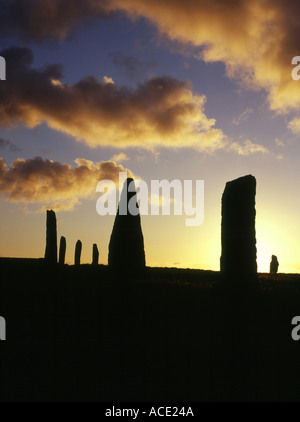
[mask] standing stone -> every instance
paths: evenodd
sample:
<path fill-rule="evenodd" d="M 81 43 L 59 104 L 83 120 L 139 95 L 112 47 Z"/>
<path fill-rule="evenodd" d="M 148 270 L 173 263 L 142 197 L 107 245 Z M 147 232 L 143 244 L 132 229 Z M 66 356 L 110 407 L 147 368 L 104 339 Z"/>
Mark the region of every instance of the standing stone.
<path fill-rule="evenodd" d="M 57 225 L 55 212 L 51 210 L 47 210 L 46 234 L 46 242 L 45 257 L 45 261 L 49 264 L 53 265 L 57 264 Z"/>
<path fill-rule="evenodd" d="M 65 264 L 66 246 L 66 241 L 65 237 L 62 236 L 60 240 L 59 257 L 59 263 L 60 265 L 64 265 Z"/>
<path fill-rule="evenodd" d="M 80 265 L 81 257 L 82 247 L 82 243 L 79 239 L 76 244 L 75 251 L 75 266 L 79 266 Z"/>
<path fill-rule="evenodd" d="M 277 257 L 274 255 L 272 255 L 270 266 L 270 273 L 272 274 L 276 274 L 278 271 L 279 263 Z"/>
<path fill-rule="evenodd" d="M 222 201 L 222 253 L 220 262 L 221 266 L 221 271 L 225 276 L 234 280 L 238 279 L 241 283 L 245 279 L 247 280 L 257 278 L 256 247 L 255 220 L 256 215 L 255 206 L 256 184 L 256 180 L 253 176 L 249 175 L 227 183 L 223 194 Z"/>
<path fill-rule="evenodd" d="M 128 178 L 125 182 L 123 188 L 118 209 L 113 228 L 110 240 L 109 247 L 108 263 L 109 267 L 115 270 L 122 271 L 134 272 L 143 270 L 145 267 L 145 258 L 143 234 L 142 232 L 140 215 L 136 199 L 136 192 L 133 178 Z M 136 212 L 132 215 L 129 211 L 129 205 L 130 203 L 135 205 Z M 131 185 L 131 192 L 129 192 L 129 185 Z"/>
<path fill-rule="evenodd" d="M 92 265 L 98 265 L 99 257 L 99 253 L 98 249 L 97 244 L 93 244 L 93 256 Z"/>

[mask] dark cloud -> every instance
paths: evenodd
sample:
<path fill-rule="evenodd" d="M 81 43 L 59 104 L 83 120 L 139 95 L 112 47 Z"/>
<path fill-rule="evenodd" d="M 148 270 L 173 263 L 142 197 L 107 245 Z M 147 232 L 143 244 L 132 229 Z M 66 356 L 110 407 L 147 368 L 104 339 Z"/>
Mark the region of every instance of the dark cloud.
<path fill-rule="evenodd" d="M 128 169 L 111 161 L 101 161 L 97 163 L 80 158 L 75 160 L 76 168 L 69 165 L 37 157 L 29 160 L 21 159 L 15 160 L 9 168 L 2 157 L 0 160 L 0 192 L 9 202 L 22 203 L 41 204 L 45 207 L 52 207 L 56 209 L 71 209 L 78 203 L 81 198 L 87 198 L 94 194 L 96 190 L 97 183 L 102 180 L 111 180 L 118 184 L 120 172 L 127 172 L 130 177 L 133 177 L 133 173 Z"/>
<path fill-rule="evenodd" d="M 222 131 L 214 128 L 215 120 L 207 118 L 205 114 L 205 96 L 194 93 L 190 82 L 177 80 L 169 76 L 156 77 L 138 85 L 135 90 L 98 80 L 93 77 L 87 77 L 72 85 L 61 83 L 62 69 L 60 65 L 53 65 L 38 69 L 32 69 L 33 56 L 31 50 L 23 48 L 11 48 L 0 53 L 6 58 L 8 78 L 5 84 L 0 84 L 0 125 L 12 127 L 21 122 L 29 127 L 34 127 L 44 122 L 51 128 L 67 133 L 77 140 L 83 140 L 93 147 L 100 145 L 120 147 L 139 146 L 150 148 L 156 145 L 180 147 L 185 146 L 192 146 L 204 151 L 211 152 L 224 146 L 224 136 Z"/>
<path fill-rule="evenodd" d="M 292 109 L 298 109 L 300 105 L 300 84 L 291 79 L 291 59 L 300 54 L 300 26 L 299 22 L 300 4 L 297 0 L 176 0 L 27 0 L 0 0 L 0 35 L 19 33 L 22 36 L 38 41 L 48 38 L 64 39 L 80 24 L 89 19 L 97 20 L 112 13 L 127 13 L 131 18 L 144 17 L 156 25 L 160 34 L 187 47 L 197 48 L 199 59 L 209 62 L 222 61 L 225 65 L 228 76 L 235 78 L 248 88 L 264 88 L 268 94 L 270 108 L 279 112 L 286 112 Z M 135 68 L 130 59 L 126 69 Z"/>
<path fill-rule="evenodd" d="M 0 149 L 7 149 L 11 152 L 16 153 L 23 151 L 13 143 L 11 141 L 1 138 L 0 139 Z"/>
<path fill-rule="evenodd" d="M 82 22 L 86 20 L 97 19 L 107 17 L 111 12 L 106 8 L 107 0 L 0 0 L 0 35 L 14 35 L 18 34 L 21 38 L 37 41 L 41 41 L 48 38 L 64 39 Z"/>
<path fill-rule="evenodd" d="M 155 61 L 144 61 L 134 56 L 129 56 L 125 55 L 121 52 L 116 52 L 110 54 L 113 64 L 118 67 L 124 72 L 126 77 L 130 80 L 143 80 L 149 73 L 153 69 L 158 65 Z"/>

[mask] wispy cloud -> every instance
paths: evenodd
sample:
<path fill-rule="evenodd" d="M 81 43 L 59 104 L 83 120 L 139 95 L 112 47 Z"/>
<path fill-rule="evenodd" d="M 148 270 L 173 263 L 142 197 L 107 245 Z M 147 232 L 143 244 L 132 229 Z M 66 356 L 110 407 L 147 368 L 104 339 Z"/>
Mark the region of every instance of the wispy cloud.
<path fill-rule="evenodd" d="M 248 120 L 249 116 L 249 115 L 253 113 L 253 109 L 249 108 L 247 108 L 244 112 L 240 114 L 237 118 L 233 119 L 232 123 L 235 125 L 239 125 L 242 122 Z"/>
<path fill-rule="evenodd" d="M 114 154 L 111 159 L 111 161 L 113 161 L 117 163 L 121 162 L 128 161 L 130 160 L 130 156 L 129 158 L 125 153 L 122 152 L 118 154 Z"/>
<path fill-rule="evenodd" d="M 260 144 L 254 143 L 250 140 L 246 140 L 242 143 L 236 142 L 231 143 L 229 147 L 228 148 L 229 151 L 233 151 L 239 155 L 245 156 L 253 154 L 261 153 L 262 154 L 266 154 L 270 152 L 266 147 Z"/>

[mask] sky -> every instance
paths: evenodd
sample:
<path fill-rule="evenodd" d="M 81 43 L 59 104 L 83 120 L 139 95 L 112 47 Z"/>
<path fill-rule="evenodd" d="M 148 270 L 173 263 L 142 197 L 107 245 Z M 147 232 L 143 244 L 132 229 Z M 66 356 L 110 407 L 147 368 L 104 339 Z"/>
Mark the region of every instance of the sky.
<path fill-rule="evenodd" d="M 300 200 L 299 170 L 300 98 L 300 82 L 292 79 L 292 57 L 300 55 L 299 1 L 293 0 L 197 0 L 27 0 L 0 0 L 0 55 L 6 59 L 6 81 L 0 81 L 0 257 L 43 257 L 45 248 L 45 230 L 46 208 L 57 211 L 58 235 L 67 238 L 67 263 L 73 263 L 75 244 L 78 238 L 83 242 L 82 262 L 91 263 L 93 242 L 98 244 L 101 263 L 107 264 L 108 245 L 114 220 L 114 216 L 100 216 L 96 210 L 98 181 L 105 179 L 118 181 L 119 172 L 127 171 L 128 175 L 140 178 L 150 184 L 151 180 L 204 180 L 204 223 L 198 227 L 186 227 L 185 216 L 141 216 L 147 265 L 218 270 L 221 251 L 221 197 L 227 181 L 249 174 L 257 179 L 256 212 L 256 227 L 258 271 L 268 272 L 272 253 L 278 256 L 280 272 L 300 272 L 299 222 Z"/>

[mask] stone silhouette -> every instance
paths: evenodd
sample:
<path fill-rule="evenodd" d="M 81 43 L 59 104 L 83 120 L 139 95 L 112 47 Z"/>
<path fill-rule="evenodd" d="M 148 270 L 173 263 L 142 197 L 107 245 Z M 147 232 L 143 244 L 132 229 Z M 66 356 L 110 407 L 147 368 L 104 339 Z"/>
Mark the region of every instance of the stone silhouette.
<path fill-rule="evenodd" d="M 255 221 L 256 213 L 255 206 L 256 184 L 256 180 L 253 176 L 248 175 L 229 182 L 226 185 L 222 199 L 222 253 L 220 262 L 221 266 L 221 272 L 227 277 L 234 280 L 238 279 L 242 282 L 245 279 L 252 279 L 257 277 L 256 246 Z"/>
<path fill-rule="evenodd" d="M 278 271 L 279 263 L 277 257 L 274 255 L 272 255 L 270 266 L 270 273 L 272 274 L 276 274 Z"/>
<path fill-rule="evenodd" d="M 66 241 L 65 237 L 62 236 L 60 240 L 59 257 L 59 263 L 60 265 L 64 265 L 65 264 L 66 246 Z"/>
<path fill-rule="evenodd" d="M 99 259 L 99 253 L 98 249 L 97 244 L 93 244 L 93 254 L 92 265 L 98 265 Z"/>
<path fill-rule="evenodd" d="M 111 268 L 118 271 L 137 272 L 143 270 L 145 267 L 145 258 L 143 234 L 142 232 L 140 215 L 136 199 L 136 193 L 134 181 L 132 178 L 128 178 L 125 182 L 123 188 L 118 209 L 113 228 L 110 240 L 109 247 L 108 265 Z M 135 213 L 129 212 L 129 207 L 132 212 L 132 205 L 134 205 Z"/>
<path fill-rule="evenodd" d="M 46 241 L 45 258 L 45 262 L 49 264 L 53 265 L 57 264 L 57 225 L 55 212 L 52 210 L 47 210 L 46 233 Z"/>
<path fill-rule="evenodd" d="M 81 257 L 82 247 L 82 243 L 79 239 L 76 244 L 75 251 L 75 266 L 79 266 L 80 265 Z"/>

